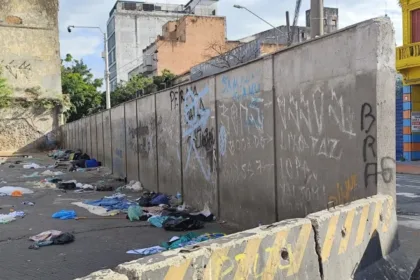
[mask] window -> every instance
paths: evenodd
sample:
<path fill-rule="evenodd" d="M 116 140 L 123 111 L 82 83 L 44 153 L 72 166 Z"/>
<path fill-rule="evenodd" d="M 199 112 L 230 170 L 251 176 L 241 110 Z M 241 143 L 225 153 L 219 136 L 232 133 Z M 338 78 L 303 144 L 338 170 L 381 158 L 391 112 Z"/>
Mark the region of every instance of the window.
<path fill-rule="evenodd" d="M 124 2 L 122 7 L 123 10 L 136 10 L 136 3 L 134 2 Z"/>
<path fill-rule="evenodd" d="M 115 39 L 115 34 L 113 34 L 110 38 L 109 36 L 108 43 L 108 49 L 111 50 L 115 47 L 115 42 L 116 44 Z"/>
<path fill-rule="evenodd" d="M 146 11 L 154 11 L 155 9 L 155 8 L 154 4 L 143 4 L 143 10 Z"/>
<path fill-rule="evenodd" d="M 411 15 L 412 31 L 412 38 L 411 43 L 413 43 L 420 42 L 420 9 L 415 10 L 411 11 Z"/>

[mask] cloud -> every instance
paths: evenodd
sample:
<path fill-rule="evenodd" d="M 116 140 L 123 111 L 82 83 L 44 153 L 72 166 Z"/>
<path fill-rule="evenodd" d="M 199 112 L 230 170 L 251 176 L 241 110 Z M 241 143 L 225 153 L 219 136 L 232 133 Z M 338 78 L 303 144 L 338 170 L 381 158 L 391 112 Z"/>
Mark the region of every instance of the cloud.
<path fill-rule="evenodd" d="M 79 59 L 91 55 L 100 55 L 102 51 L 103 47 L 103 41 L 100 36 L 75 35 L 64 38 L 61 39 L 61 56 L 64 57 L 69 52 L 73 57 Z"/>

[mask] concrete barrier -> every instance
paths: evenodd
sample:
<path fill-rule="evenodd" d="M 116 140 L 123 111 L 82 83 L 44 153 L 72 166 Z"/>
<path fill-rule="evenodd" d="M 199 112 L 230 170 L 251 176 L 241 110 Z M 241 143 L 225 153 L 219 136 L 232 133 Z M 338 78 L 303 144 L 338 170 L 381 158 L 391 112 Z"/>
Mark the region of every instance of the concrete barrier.
<path fill-rule="evenodd" d="M 295 219 L 281 222 L 230 235 L 211 242 L 206 242 L 196 246 L 170 251 L 119 265 L 115 270 L 119 274 L 125 275 L 130 279 L 231 279 L 320 279 L 318 259 L 315 249 L 314 236 L 310 219 Z M 102 271 L 99 278 L 93 274 L 81 279 L 113 279 L 113 274 L 105 277 L 107 271 Z"/>
<path fill-rule="evenodd" d="M 170 251 L 122 264 L 112 271 L 108 270 L 100 271 L 81 279 L 85 280 L 104 279 L 121 279 L 116 277 L 128 277 L 128 279 L 246 279 L 323 279 L 382 279 L 385 274 L 391 279 L 407 279 L 412 270 L 406 264 L 403 253 L 397 250 L 396 236 L 397 226 L 395 207 L 392 196 L 378 195 L 366 199 L 362 199 L 343 206 L 314 213 L 303 219 L 287 220 L 230 235 L 219 239 L 202 243 L 198 245 Z M 397 263 L 400 269 L 395 268 Z"/>
<path fill-rule="evenodd" d="M 396 236 L 396 229 L 397 225 L 395 208 L 392 196 L 378 195 L 371 198 L 363 199 L 359 200 L 348 205 L 311 214 L 307 218 L 311 220 L 314 228 L 318 254 L 320 258 L 324 280 L 334 279 L 350 279 L 358 272 L 380 260 L 392 250 L 393 241 Z"/>

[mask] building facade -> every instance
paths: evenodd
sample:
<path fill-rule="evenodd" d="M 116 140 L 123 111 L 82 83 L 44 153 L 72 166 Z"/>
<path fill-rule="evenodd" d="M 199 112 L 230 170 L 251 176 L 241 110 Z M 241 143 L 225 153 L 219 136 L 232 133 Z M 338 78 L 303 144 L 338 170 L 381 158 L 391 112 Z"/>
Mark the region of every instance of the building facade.
<path fill-rule="evenodd" d="M 335 31 L 338 30 L 339 26 L 339 12 L 338 8 L 333 8 L 325 7 L 324 10 L 324 33 L 330 33 Z M 310 10 L 306 10 L 306 27 L 310 28 L 311 27 L 310 22 L 311 22 L 310 17 Z"/>
<path fill-rule="evenodd" d="M 129 74 L 130 77 L 139 73 L 148 76 L 156 76 L 166 69 L 177 75 L 184 73 L 189 70 L 193 66 L 222 54 L 238 46 L 241 43 L 237 41 L 226 41 L 226 19 L 223 17 L 209 16 L 186 16 L 176 21 L 170 21 L 163 26 L 162 35 L 157 38 L 157 40 L 143 50 L 143 60 L 142 64 Z"/>
<path fill-rule="evenodd" d="M 10 152 L 31 150 L 43 147 L 55 138 L 51 132 L 59 126 L 61 109 L 59 105 L 52 104 L 59 104 L 62 99 L 61 84 L 61 66 L 58 21 L 59 0 L 53 0 L 48 1 L 42 0 L 23 1 L 18 0 L 0 0 L 0 60 L 1 76 L 6 79 L 7 86 L 11 89 L 11 96 L 12 104 L 0 108 L 0 151 L 6 151 Z M 40 103 L 54 101 L 50 106 L 41 106 Z"/>
<path fill-rule="evenodd" d="M 399 0 L 402 8 L 403 26 L 403 46 L 397 48 L 396 53 L 396 68 L 402 74 L 404 87 L 403 88 L 402 101 L 398 102 L 398 95 L 397 98 L 397 114 L 396 118 L 397 122 L 397 132 L 399 131 L 398 126 L 399 121 L 402 117 L 402 124 L 403 142 L 401 143 L 403 152 L 403 159 L 408 161 L 415 160 L 420 160 L 420 0 Z M 399 136 L 397 133 L 397 146 L 400 142 L 398 140 Z M 398 110 L 398 105 L 402 106 L 402 110 Z M 396 146 L 397 150 L 401 150 L 401 147 Z"/>
<path fill-rule="evenodd" d="M 164 4 L 154 4 L 142 2 L 117 1 L 110 13 L 107 25 L 109 66 L 111 90 L 115 89 L 117 83 L 121 80 L 125 81 L 128 80 L 128 73 L 138 66 L 143 61 L 143 49 L 155 41 L 156 37 L 162 34 L 162 26 L 169 21 L 176 20 L 187 14 L 209 16 L 217 14 L 217 4 L 218 0 L 190 0 L 186 5 Z"/>

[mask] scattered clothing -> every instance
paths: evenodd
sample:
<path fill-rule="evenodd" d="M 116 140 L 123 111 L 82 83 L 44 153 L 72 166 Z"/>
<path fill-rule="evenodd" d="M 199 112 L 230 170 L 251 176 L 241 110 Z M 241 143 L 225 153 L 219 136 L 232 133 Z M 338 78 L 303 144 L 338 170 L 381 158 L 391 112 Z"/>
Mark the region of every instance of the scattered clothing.
<path fill-rule="evenodd" d="M 125 194 L 117 193 L 115 194 L 114 194 L 111 196 L 106 196 L 103 198 L 110 199 L 121 199 L 126 197 L 126 196 Z"/>
<path fill-rule="evenodd" d="M 24 201 L 20 204 L 24 205 L 33 206 L 35 205 L 35 203 L 28 201 Z"/>
<path fill-rule="evenodd" d="M 84 203 L 87 204 L 95 206 L 101 206 L 107 209 L 108 211 L 115 210 L 127 211 L 130 205 L 135 204 L 123 198 L 116 199 L 118 198 L 109 199 L 105 198 L 101 198 L 103 199 L 85 201 Z"/>
<path fill-rule="evenodd" d="M 25 215 L 26 214 L 22 211 L 15 211 L 8 214 L 0 214 L 0 224 L 6 224 L 16 220 L 17 217 L 23 218 Z"/>
<path fill-rule="evenodd" d="M 170 219 L 166 220 L 163 224 L 163 228 L 166 230 L 171 231 L 187 231 L 200 229 L 204 227 L 204 223 L 200 221 L 190 218 L 180 218 L 178 219 Z"/>
<path fill-rule="evenodd" d="M 140 216 L 142 216 L 143 212 L 140 206 L 138 205 L 130 205 L 128 209 L 128 217 L 131 222 L 135 221 L 135 220 L 139 221 L 140 220 Z"/>
<path fill-rule="evenodd" d="M 168 242 L 164 242 L 161 246 L 154 246 L 152 247 L 127 251 L 128 254 L 135 254 L 147 256 L 147 255 L 151 255 L 163 252 L 167 250 L 171 250 L 193 245 L 206 241 L 219 238 L 226 235 L 223 233 L 213 233 L 211 234 L 207 233 L 199 236 L 195 233 L 189 233 L 179 237 L 177 236 L 172 237 Z"/>
<path fill-rule="evenodd" d="M 95 160 L 97 159 L 89 159 L 91 160 L 86 160 L 85 163 L 85 167 L 88 168 L 92 168 L 99 167 L 99 163 Z"/>
<path fill-rule="evenodd" d="M 43 167 L 35 163 L 31 163 L 29 164 L 23 165 L 23 168 L 26 169 L 36 169 L 43 168 Z"/>
<path fill-rule="evenodd" d="M 105 191 L 103 192 L 109 191 L 113 191 L 113 187 L 111 186 L 97 186 L 96 189 L 96 191 Z"/>
<path fill-rule="evenodd" d="M 39 175 L 40 177 L 39 172 L 35 172 L 29 175 L 24 175 L 21 177 L 25 178 L 28 178 L 39 177 Z"/>
<path fill-rule="evenodd" d="M 22 193 L 23 194 L 31 194 L 34 192 L 31 190 L 26 188 L 18 187 L 9 186 L 5 186 L 0 188 L 0 193 L 7 194 L 5 195 L 11 196 L 13 192 L 18 191 Z"/>
<path fill-rule="evenodd" d="M 129 184 L 125 186 L 125 189 L 136 192 L 142 191 L 143 189 L 143 188 L 140 182 L 138 181 L 130 181 L 130 183 Z"/>
<path fill-rule="evenodd" d="M 77 216 L 75 211 L 73 210 L 60 210 L 52 215 L 52 218 L 63 220 L 75 219 Z"/>
<path fill-rule="evenodd" d="M 47 230 L 49 231 L 45 231 L 37 235 L 31 237 L 28 239 L 36 242 L 41 241 L 47 241 L 51 240 L 52 237 L 58 236 L 63 233 L 61 231 L 53 230 Z"/>
<path fill-rule="evenodd" d="M 58 187 L 59 189 L 68 190 L 72 190 L 76 189 L 76 183 L 74 182 L 60 182 L 58 183 Z"/>
<path fill-rule="evenodd" d="M 148 256 L 146 255 L 151 255 L 155 254 L 160 253 L 166 250 L 166 249 L 160 246 L 155 246 L 151 247 L 142 249 L 138 249 L 132 250 L 127 251 L 127 254 L 134 254 Z"/>
<path fill-rule="evenodd" d="M 150 224 L 158 228 L 162 228 L 164 223 L 169 219 L 174 219 L 168 216 L 153 216 L 147 220 Z"/>
<path fill-rule="evenodd" d="M 162 204 L 169 205 L 169 197 L 166 195 L 163 194 L 159 194 L 151 200 L 151 204 L 155 206 L 157 206 Z"/>
<path fill-rule="evenodd" d="M 160 206 L 153 206 L 151 207 L 143 207 L 143 211 L 148 213 L 153 216 L 161 216 L 163 212 L 164 208 Z"/>
<path fill-rule="evenodd" d="M 73 202 L 72 204 L 85 209 L 89 211 L 91 213 L 100 216 L 113 216 L 118 214 L 121 212 L 118 210 L 113 210 L 109 211 L 105 208 L 100 206 L 95 206 L 86 204 L 82 202 Z"/>
<path fill-rule="evenodd" d="M 29 245 L 29 249 L 38 249 L 41 247 L 43 247 L 51 245 L 62 245 L 70 243 L 74 241 L 75 239 L 74 235 L 70 233 L 66 232 L 67 233 L 61 233 L 58 235 L 51 236 L 51 237 L 46 240 L 36 242 L 30 246 Z"/>

